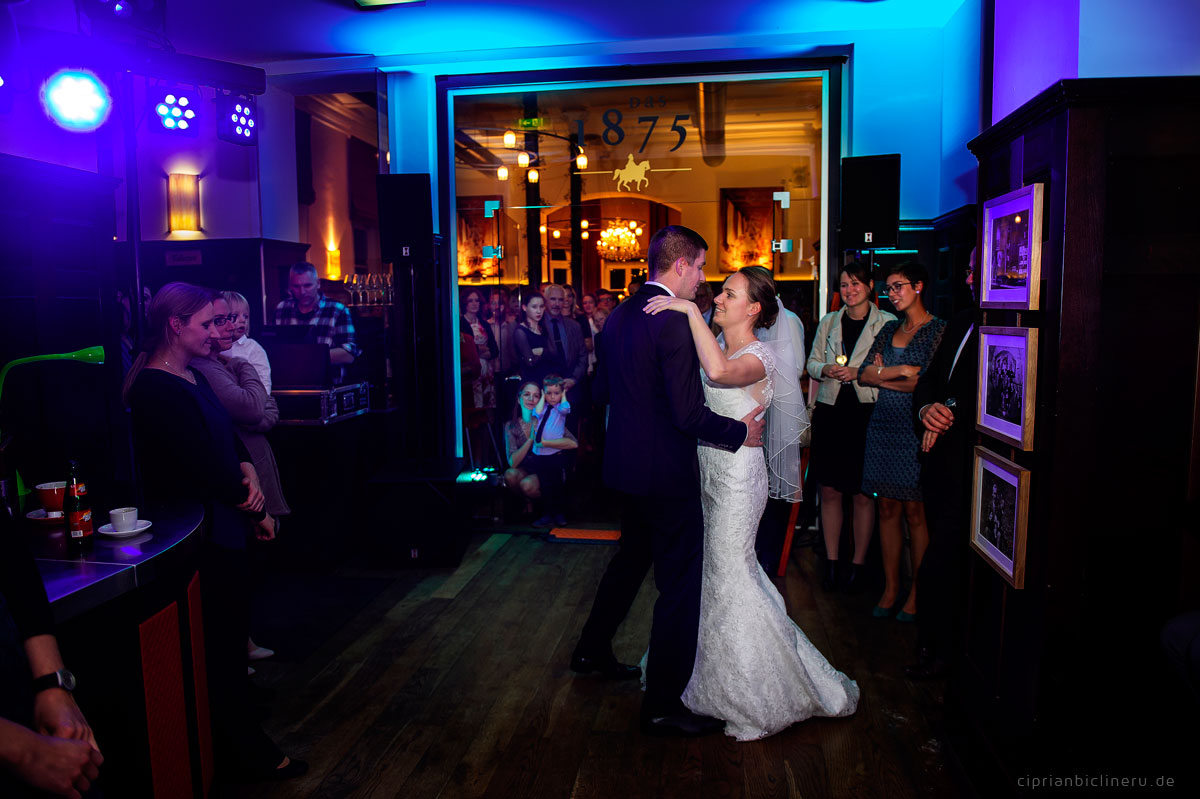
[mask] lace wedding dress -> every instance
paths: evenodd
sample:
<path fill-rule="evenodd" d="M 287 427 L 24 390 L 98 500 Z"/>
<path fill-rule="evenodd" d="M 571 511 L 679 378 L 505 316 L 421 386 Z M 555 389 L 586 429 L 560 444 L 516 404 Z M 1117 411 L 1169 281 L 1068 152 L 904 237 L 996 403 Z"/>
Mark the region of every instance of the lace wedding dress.
<path fill-rule="evenodd" d="M 784 600 L 759 565 L 754 547 L 758 526 L 768 495 L 767 467 L 763 449 L 744 447 L 732 453 L 701 443 L 699 457 L 704 518 L 704 556 L 699 639 L 693 674 L 682 698 L 689 710 L 726 721 L 725 733 L 743 741 L 767 737 L 811 716 L 844 717 L 855 712 L 859 696 L 859 685 L 832 667 L 787 614 Z M 721 386 L 703 378 L 707 406 L 717 414 L 740 419 L 759 405 L 769 407 L 774 389 L 775 357 L 767 347 L 755 340 L 729 357 L 756 356 L 766 368 L 766 378 L 747 388 Z"/>

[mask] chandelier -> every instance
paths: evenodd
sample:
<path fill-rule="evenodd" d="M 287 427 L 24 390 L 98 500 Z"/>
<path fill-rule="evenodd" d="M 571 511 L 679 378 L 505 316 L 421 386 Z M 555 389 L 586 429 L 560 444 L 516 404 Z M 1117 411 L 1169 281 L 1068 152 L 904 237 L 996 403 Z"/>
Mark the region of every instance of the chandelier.
<path fill-rule="evenodd" d="M 601 232 L 597 245 L 598 254 L 604 259 L 611 261 L 627 261 L 640 259 L 642 255 L 638 239 L 643 231 L 636 221 L 625 222 L 617 221 Z"/>

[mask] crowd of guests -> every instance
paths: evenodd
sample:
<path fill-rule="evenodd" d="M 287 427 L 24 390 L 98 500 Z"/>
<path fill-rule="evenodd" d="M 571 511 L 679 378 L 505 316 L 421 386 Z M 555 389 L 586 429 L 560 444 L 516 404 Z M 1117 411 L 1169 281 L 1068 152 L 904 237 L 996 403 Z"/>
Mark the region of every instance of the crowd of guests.
<path fill-rule="evenodd" d="M 619 300 L 613 292 L 578 293 L 573 287 L 548 283 L 534 288 L 465 288 L 460 295 L 460 356 L 462 371 L 464 421 L 469 456 L 474 464 L 501 467 L 506 485 L 523 500 L 536 528 L 566 525 L 568 484 L 578 467 L 577 451 L 598 451 L 604 434 L 590 398 L 589 380 L 602 356 L 602 335 L 605 320 Z"/>

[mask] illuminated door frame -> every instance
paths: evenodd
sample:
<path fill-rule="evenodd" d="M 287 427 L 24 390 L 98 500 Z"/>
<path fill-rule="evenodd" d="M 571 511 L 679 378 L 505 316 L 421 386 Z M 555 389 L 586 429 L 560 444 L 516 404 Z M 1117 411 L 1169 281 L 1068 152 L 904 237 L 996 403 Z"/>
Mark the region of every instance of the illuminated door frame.
<path fill-rule="evenodd" d="M 452 346 L 451 371 L 446 387 L 455 408 L 455 457 L 463 456 L 461 357 L 457 332 L 459 314 L 457 260 L 457 237 L 450 234 L 458 228 L 455 183 L 453 98 L 460 96 L 573 89 L 652 85 L 665 82 L 727 82 L 821 77 L 822 81 L 822 172 L 821 209 L 822 245 L 817 275 L 819 308 L 824 309 L 828 302 L 829 266 L 840 260 L 836 226 L 829 210 L 840 208 L 840 166 L 843 144 L 843 70 L 848 59 L 844 56 L 817 58 L 796 58 L 660 64 L 445 76 L 436 77 L 438 141 L 438 217 L 441 221 L 440 229 L 449 232 L 442 237 L 444 278 L 450 289 L 438 304 L 445 309 L 448 321 L 444 331 Z M 629 78 L 634 71 L 639 77 Z"/>

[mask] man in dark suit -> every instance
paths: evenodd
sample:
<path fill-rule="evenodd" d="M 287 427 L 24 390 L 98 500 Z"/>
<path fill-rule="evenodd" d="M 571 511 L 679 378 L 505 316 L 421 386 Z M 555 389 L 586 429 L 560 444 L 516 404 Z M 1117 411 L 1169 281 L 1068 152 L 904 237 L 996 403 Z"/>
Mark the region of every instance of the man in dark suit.
<path fill-rule="evenodd" d="M 948 667 L 959 583 L 969 532 L 969 494 L 972 475 L 972 446 L 975 416 L 979 340 L 974 307 L 967 307 L 951 320 L 929 367 L 914 390 L 914 422 L 918 436 L 922 437 L 923 456 L 921 480 L 930 541 L 916 579 L 921 587 L 917 662 L 903 668 L 911 679 L 930 679 L 942 676 Z M 973 288 L 974 253 L 966 277 L 967 286 Z"/>
<path fill-rule="evenodd" d="M 597 406 L 610 405 L 603 473 L 606 484 L 619 493 L 621 508 L 621 546 L 608 567 L 570 663 L 574 672 L 598 672 L 613 679 L 637 678 L 639 668 L 618 663 L 611 649 L 611 639 L 626 615 L 652 563 L 659 596 L 654 609 L 642 715 L 643 729 L 650 734 L 693 735 L 720 730 L 724 722 L 689 713 L 680 698 L 691 676 L 698 634 L 703 550 L 703 527 L 697 454 L 698 439 L 733 452 L 741 446 L 761 446 L 763 422 L 754 420 L 761 407 L 740 421 L 713 414 L 705 405 L 695 346 L 684 314 L 647 315 L 643 309 L 651 297 L 669 294 L 691 300 L 703 274 L 707 244 L 697 233 L 681 226 L 667 226 L 653 235 L 648 252 L 650 279 L 636 295 L 617 306 L 604 326 L 604 353 L 594 382 Z"/>

